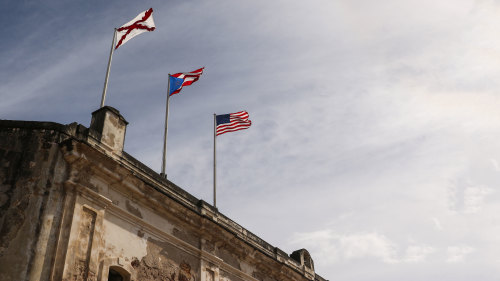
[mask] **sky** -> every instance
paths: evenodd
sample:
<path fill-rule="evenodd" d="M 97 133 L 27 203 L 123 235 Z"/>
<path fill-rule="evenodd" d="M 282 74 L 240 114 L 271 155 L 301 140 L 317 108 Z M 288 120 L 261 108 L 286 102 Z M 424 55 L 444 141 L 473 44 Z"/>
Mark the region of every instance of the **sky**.
<path fill-rule="evenodd" d="M 76 122 L 89 126 L 91 113 L 99 108 L 113 30 L 153 6 L 156 31 L 139 35 L 115 50 L 105 104 L 117 108 L 129 123 L 124 150 L 159 173 L 161 164 L 167 80 L 168 74 L 206 68 L 201 79 L 170 99 L 167 169 L 168 179 L 198 198 L 212 203 L 213 115 L 248 110 L 253 125 L 248 129 L 217 137 L 217 208 L 223 213 L 274 246 L 289 253 L 305 247 L 314 259 L 316 273 L 331 281 L 398 280 L 478 280 L 487 281 L 500 280 L 500 80 L 500 0 L 380 0 L 313 0 L 305 1 L 275 0 L 95 1 L 3 0 L 0 4 L 2 15 L 0 22 L 0 119 L 50 121 L 65 124 Z"/>

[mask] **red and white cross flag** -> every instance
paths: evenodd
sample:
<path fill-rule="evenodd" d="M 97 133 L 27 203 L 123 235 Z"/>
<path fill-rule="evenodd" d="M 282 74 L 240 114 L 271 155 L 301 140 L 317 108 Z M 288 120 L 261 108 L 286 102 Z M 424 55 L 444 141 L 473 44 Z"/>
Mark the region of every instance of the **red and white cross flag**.
<path fill-rule="evenodd" d="M 150 8 L 149 10 L 145 11 L 132 20 L 128 22 L 116 30 L 117 39 L 117 43 L 114 49 L 116 49 L 120 46 L 125 43 L 132 38 L 142 33 L 155 30 L 155 26 L 152 14 L 154 9 Z"/>

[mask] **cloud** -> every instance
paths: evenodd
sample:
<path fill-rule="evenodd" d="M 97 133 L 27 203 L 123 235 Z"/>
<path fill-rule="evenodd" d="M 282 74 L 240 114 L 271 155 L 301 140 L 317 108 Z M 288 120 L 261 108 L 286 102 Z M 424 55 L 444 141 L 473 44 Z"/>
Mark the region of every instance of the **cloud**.
<path fill-rule="evenodd" d="M 436 229 L 440 231 L 444 229 L 443 228 L 439 219 L 434 217 L 433 216 L 432 220 L 434 224 Z"/>
<path fill-rule="evenodd" d="M 375 262 L 381 262 L 387 264 L 414 264 L 426 262 L 441 263 L 439 262 L 454 263 L 464 262 L 469 254 L 478 251 L 475 247 L 464 245 L 443 247 L 436 247 L 419 243 L 411 239 L 406 243 L 397 244 L 386 236 L 376 232 L 343 234 L 337 233 L 331 230 L 318 231 L 303 233 L 295 233 L 289 242 L 290 244 L 304 246 L 309 250 L 318 265 L 323 266 L 331 266 L 338 264 L 353 263 L 362 260 L 367 264 Z"/>
<path fill-rule="evenodd" d="M 446 261 L 449 263 L 453 263 L 464 262 L 467 255 L 468 255 L 475 251 L 476 250 L 472 247 L 468 246 L 461 245 L 463 246 L 451 246 L 447 248 L 447 252 L 448 256 Z"/>
<path fill-rule="evenodd" d="M 291 244 L 303 244 L 311 248 L 315 251 L 321 249 L 317 260 L 321 263 L 334 263 L 340 260 L 348 260 L 368 258 L 374 258 L 382 261 L 386 263 L 393 263 L 397 262 L 396 257 L 396 246 L 384 236 L 377 233 L 339 234 L 329 231 L 319 231 L 310 233 L 298 233 L 293 236 Z"/>
<path fill-rule="evenodd" d="M 367 234 L 356 234 L 343 236 L 339 237 L 340 246 L 340 250 L 344 255 L 346 259 L 352 259 L 372 256 L 378 258 L 387 263 L 396 263 L 395 255 L 396 249 L 395 245 L 384 236 L 377 233 L 369 233 Z"/>
<path fill-rule="evenodd" d="M 362 259 L 374 259 L 388 264 L 405 263 L 417 263 L 426 261 L 427 256 L 435 252 L 436 249 L 428 245 L 418 245 L 416 244 L 408 245 L 403 255 L 398 254 L 399 246 L 385 236 L 376 232 L 364 233 L 342 234 L 336 233 L 330 230 L 314 232 L 306 233 L 297 233 L 293 235 L 290 243 L 293 244 L 303 245 L 310 248 L 317 255 L 316 260 L 322 264 L 331 264 Z"/>
<path fill-rule="evenodd" d="M 481 212 L 485 203 L 484 199 L 489 195 L 495 194 L 495 189 L 485 186 L 471 186 L 472 183 L 470 181 L 462 182 L 460 179 L 457 183 L 453 184 L 449 187 L 449 203 L 450 209 L 454 212 L 460 212 L 466 214 L 475 214 Z"/>
<path fill-rule="evenodd" d="M 476 213 L 480 212 L 484 203 L 484 198 L 485 196 L 493 193 L 495 191 L 491 188 L 490 188 L 482 186 L 477 186 L 479 187 L 467 187 L 464 192 L 464 212 L 467 213 Z"/>
<path fill-rule="evenodd" d="M 411 263 L 422 262 L 426 260 L 427 256 L 435 252 L 435 248 L 425 245 L 410 245 L 406 250 L 405 257 L 404 255 L 403 261 Z"/>
<path fill-rule="evenodd" d="M 490 158 L 491 163 L 495 170 L 496 171 L 500 171 L 500 166 L 497 160 L 492 158 L 491 160 Z"/>

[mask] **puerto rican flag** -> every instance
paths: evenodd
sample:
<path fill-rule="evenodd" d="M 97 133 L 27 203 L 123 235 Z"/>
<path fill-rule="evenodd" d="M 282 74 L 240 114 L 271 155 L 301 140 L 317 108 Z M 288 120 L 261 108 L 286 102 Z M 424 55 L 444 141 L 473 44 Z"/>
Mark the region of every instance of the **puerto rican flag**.
<path fill-rule="evenodd" d="M 169 91 L 169 96 L 176 94 L 180 92 L 183 86 L 188 86 L 192 84 L 198 80 L 203 73 L 204 69 L 204 67 L 201 68 L 187 73 L 178 73 L 170 75 L 169 76 L 169 82 L 170 86 Z"/>
<path fill-rule="evenodd" d="M 127 23 L 116 30 L 117 39 L 117 43 L 115 49 L 122 45 L 134 37 L 142 33 L 151 31 L 155 30 L 155 25 L 153 19 L 153 10 L 151 7 L 149 10 L 145 11 L 132 20 Z"/>

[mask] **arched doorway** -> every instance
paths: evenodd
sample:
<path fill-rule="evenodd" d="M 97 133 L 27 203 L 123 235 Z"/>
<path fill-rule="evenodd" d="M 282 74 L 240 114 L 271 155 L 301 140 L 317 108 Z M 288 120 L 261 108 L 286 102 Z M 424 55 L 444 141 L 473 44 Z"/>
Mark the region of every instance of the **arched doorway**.
<path fill-rule="evenodd" d="M 120 267 L 116 266 L 112 266 L 110 267 L 109 268 L 108 277 L 108 281 L 130 281 L 130 274 L 124 269 Z"/>

